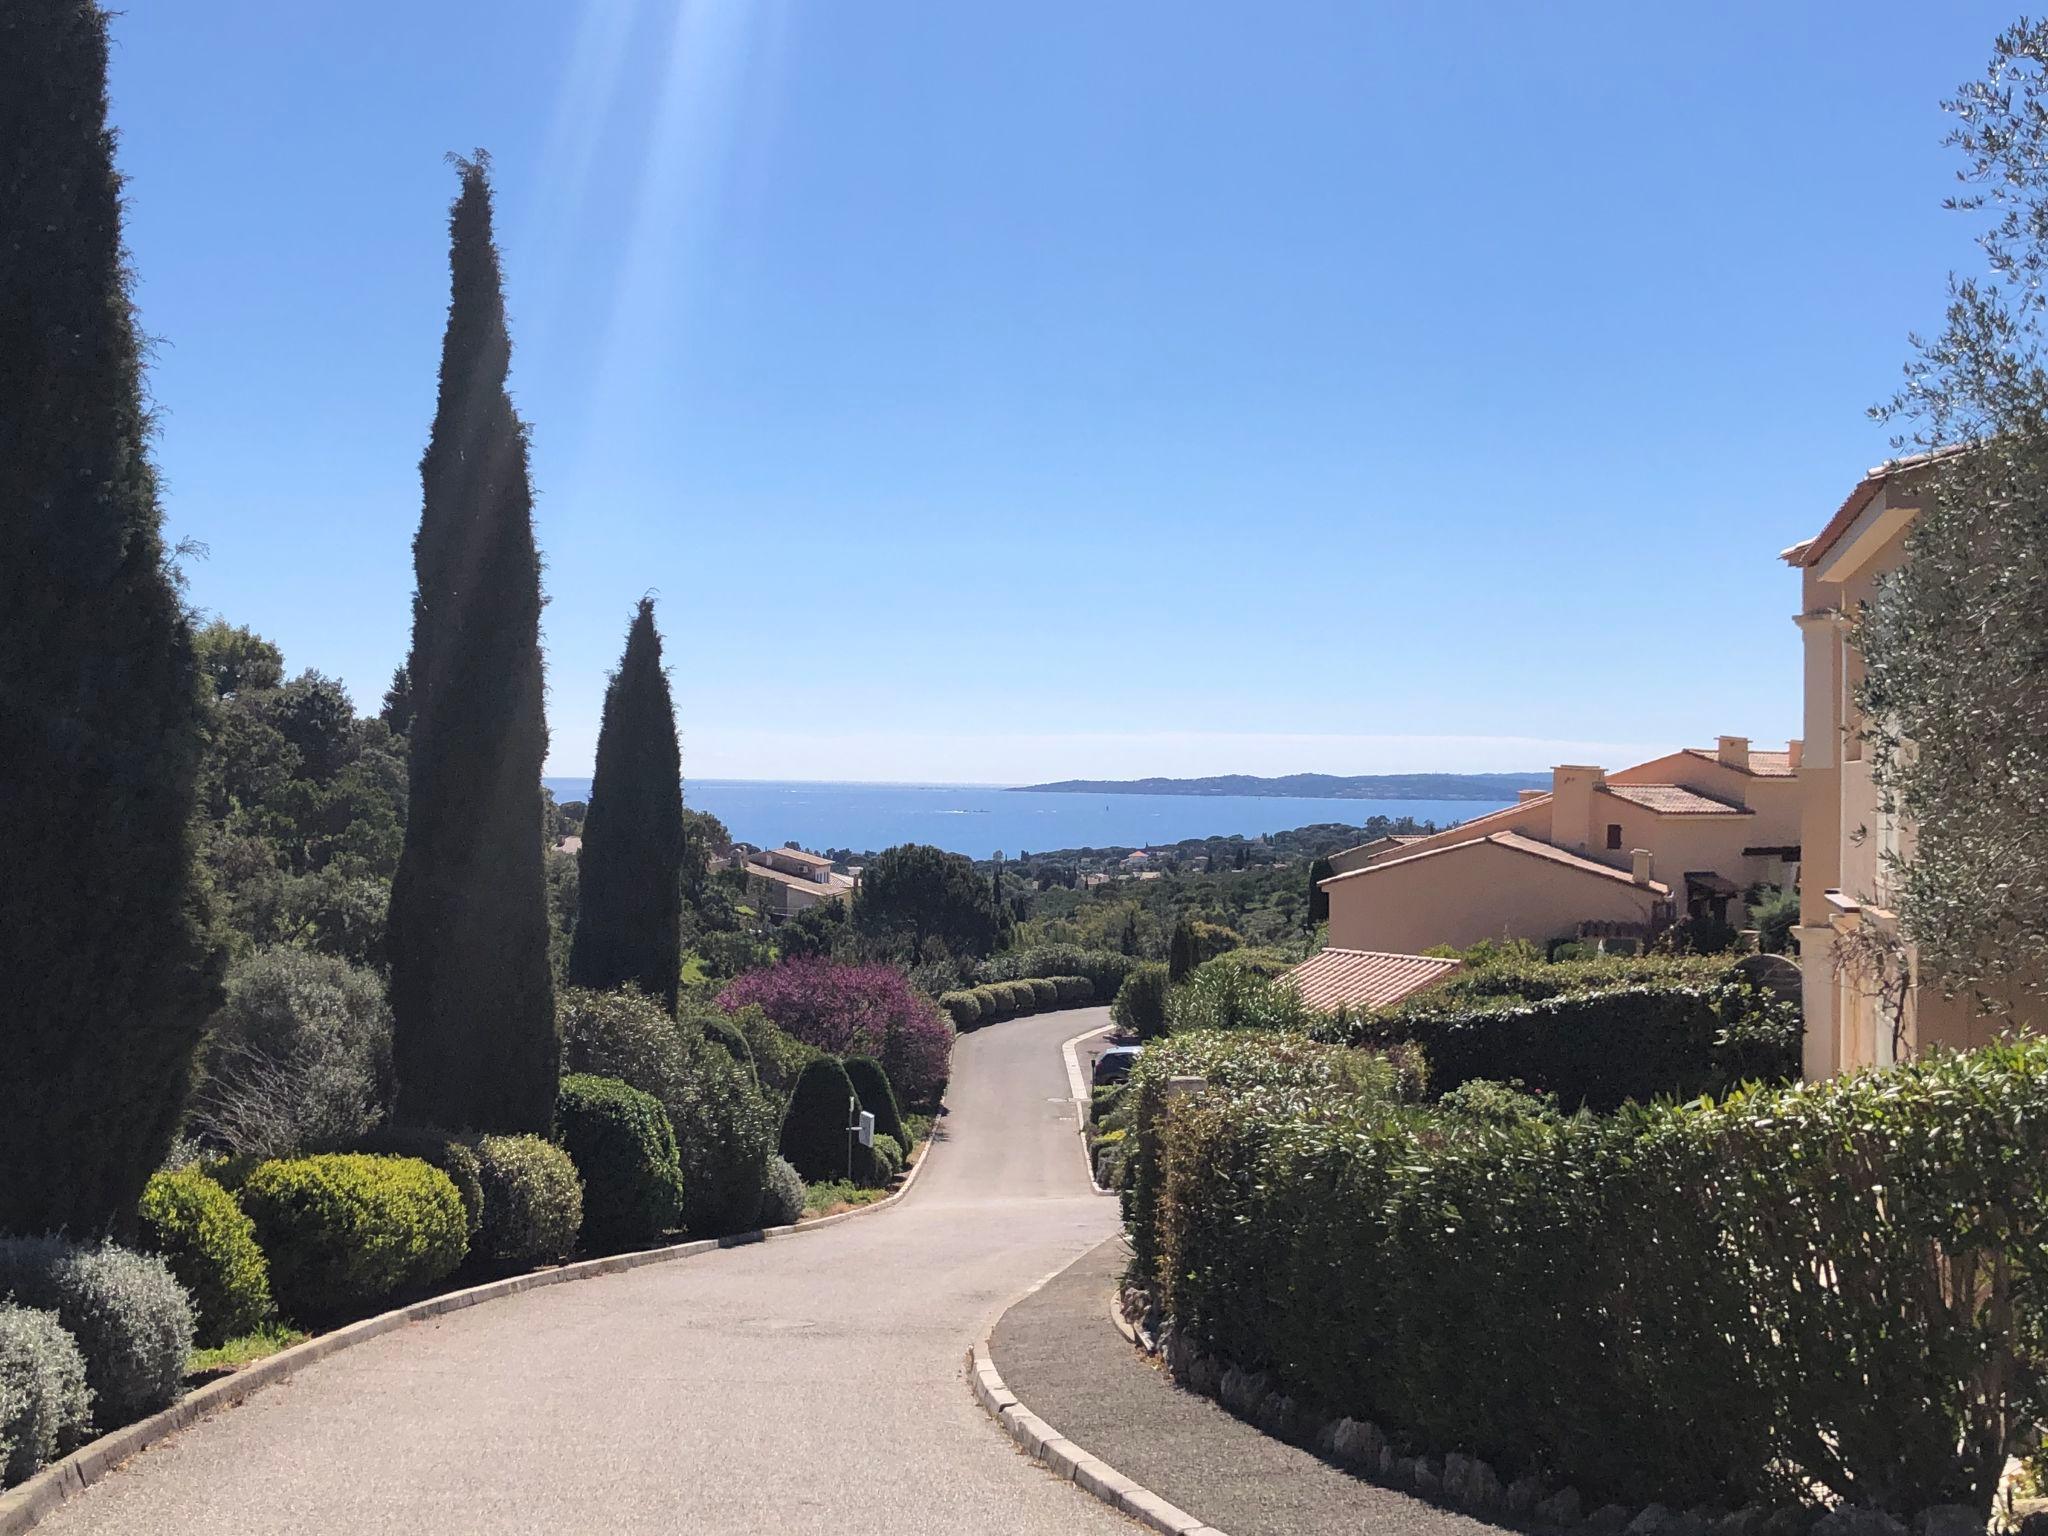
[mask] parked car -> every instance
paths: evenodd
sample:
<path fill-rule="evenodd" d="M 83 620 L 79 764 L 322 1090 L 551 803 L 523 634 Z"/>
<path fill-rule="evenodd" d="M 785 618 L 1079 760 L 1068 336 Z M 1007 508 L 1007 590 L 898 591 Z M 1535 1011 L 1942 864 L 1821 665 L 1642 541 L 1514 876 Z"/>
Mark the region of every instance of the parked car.
<path fill-rule="evenodd" d="M 1111 1046 L 1094 1061 L 1091 1085 L 1096 1088 L 1125 1081 L 1143 1050 L 1143 1046 Z"/>

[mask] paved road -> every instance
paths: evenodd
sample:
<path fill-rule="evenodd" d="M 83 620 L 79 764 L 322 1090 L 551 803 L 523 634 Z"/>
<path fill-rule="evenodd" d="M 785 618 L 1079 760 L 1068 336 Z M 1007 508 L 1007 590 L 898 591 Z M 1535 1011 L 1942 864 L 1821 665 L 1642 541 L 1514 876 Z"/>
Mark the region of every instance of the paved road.
<path fill-rule="evenodd" d="M 40 1529 L 56 1536 L 313 1533 L 845 1533 L 1130 1533 L 1135 1526 L 1023 1457 L 970 1395 L 962 1356 L 1021 1290 L 1111 1235 L 1117 1204 L 1089 1192 L 1057 1044 L 1107 1016 L 1100 1008 L 1039 1016 L 965 1035 L 956 1049 L 951 1107 L 930 1165 L 898 1206 L 810 1235 L 528 1293 L 392 1333 L 340 1354 L 147 1452 L 60 1510 Z"/>

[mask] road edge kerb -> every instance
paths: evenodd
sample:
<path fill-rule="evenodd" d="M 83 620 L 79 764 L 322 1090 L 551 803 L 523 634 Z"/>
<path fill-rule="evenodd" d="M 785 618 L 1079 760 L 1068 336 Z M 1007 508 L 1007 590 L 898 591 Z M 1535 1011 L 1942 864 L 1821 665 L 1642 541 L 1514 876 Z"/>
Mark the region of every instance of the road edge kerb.
<path fill-rule="evenodd" d="M 855 1209 L 802 1222 L 578 1262 L 499 1279 L 409 1304 L 314 1337 L 190 1392 L 168 1408 L 92 1440 L 0 1496 L 0 1536 L 19 1536 L 136 1454 L 335 1353 L 407 1325 L 543 1287 L 622 1273 L 638 1268 L 801 1235 L 887 1209 L 908 1195 L 938 1144 L 929 1136 L 923 1154 L 912 1164 L 899 1187 L 883 1199 Z"/>
<path fill-rule="evenodd" d="M 1055 1475 L 1071 1482 L 1100 1501 L 1165 1536 L 1226 1536 L 1221 1532 L 1129 1478 L 1073 1442 L 1025 1406 L 1007 1386 L 993 1362 L 986 1337 L 967 1351 L 967 1373 L 977 1400 L 1025 1452 Z"/>
<path fill-rule="evenodd" d="M 1077 1035 L 1063 1042 L 1060 1048 L 1067 1071 L 1070 1094 L 1077 1107 L 1080 1149 L 1091 1188 L 1096 1195 L 1116 1195 L 1118 1191 L 1101 1186 L 1096 1178 L 1092 1159 L 1088 1156 L 1087 1141 L 1091 1100 L 1086 1083 L 1083 1079 L 1075 1047 L 1082 1041 L 1113 1030 L 1116 1026 L 1112 1022 Z"/>

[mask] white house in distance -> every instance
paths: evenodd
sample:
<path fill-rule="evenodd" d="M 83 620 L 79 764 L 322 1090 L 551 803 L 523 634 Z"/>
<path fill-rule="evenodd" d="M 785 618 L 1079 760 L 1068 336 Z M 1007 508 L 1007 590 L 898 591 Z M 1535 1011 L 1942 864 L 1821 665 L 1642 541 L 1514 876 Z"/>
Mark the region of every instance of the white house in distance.
<path fill-rule="evenodd" d="M 831 859 L 796 848 L 759 849 L 748 854 L 744 866 L 749 896 L 763 912 L 776 917 L 788 917 L 826 901 L 845 900 L 857 886 L 856 876 L 834 872 Z"/>

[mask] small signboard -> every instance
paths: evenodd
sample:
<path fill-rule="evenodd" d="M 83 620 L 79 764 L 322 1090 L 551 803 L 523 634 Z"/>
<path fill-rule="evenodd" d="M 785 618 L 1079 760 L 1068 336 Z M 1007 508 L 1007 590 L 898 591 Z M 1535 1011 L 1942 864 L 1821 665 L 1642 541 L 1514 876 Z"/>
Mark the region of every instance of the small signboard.
<path fill-rule="evenodd" d="M 860 1144 L 865 1147 L 872 1147 L 875 1133 L 875 1116 L 870 1112 L 862 1111 L 859 1116 L 858 1135 Z"/>

